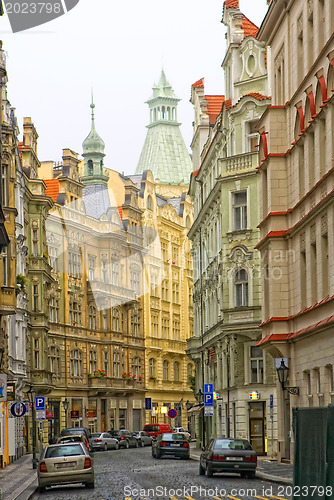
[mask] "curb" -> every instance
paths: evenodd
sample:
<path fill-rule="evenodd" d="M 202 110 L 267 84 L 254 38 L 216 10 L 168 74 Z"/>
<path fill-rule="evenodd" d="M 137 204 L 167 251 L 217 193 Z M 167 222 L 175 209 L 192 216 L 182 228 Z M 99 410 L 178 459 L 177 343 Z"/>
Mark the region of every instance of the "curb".
<path fill-rule="evenodd" d="M 284 484 L 293 486 L 293 480 L 292 480 L 278 476 L 276 476 L 256 471 L 256 478 L 264 480 L 271 482 Z M 192 455 L 189 457 L 193 460 L 198 461 L 201 459 L 199 457 Z"/>

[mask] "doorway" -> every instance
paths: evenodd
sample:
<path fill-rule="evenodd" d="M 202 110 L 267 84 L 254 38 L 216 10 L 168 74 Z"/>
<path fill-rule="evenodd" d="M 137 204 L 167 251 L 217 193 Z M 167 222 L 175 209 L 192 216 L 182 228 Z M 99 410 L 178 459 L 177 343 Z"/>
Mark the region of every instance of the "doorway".
<path fill-rule="evenodd" d="M 249 426 L 250 442 L 253 448 L 257 453 L 259 455 L 266 455 L 265 438 L 265 402 L 255 402 L 253 403 L 249 403 Z"/>

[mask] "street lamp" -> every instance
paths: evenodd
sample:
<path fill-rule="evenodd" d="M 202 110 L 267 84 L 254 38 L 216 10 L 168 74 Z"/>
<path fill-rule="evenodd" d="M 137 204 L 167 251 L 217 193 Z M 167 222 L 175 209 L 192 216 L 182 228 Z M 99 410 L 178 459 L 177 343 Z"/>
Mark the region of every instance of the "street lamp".
<path fill-rule="evenodd" d="M 279 381 L 281 384 L 283 392 L 285 390 L 287 390 L 290 394 L 295 395 L 299 395 L 299 387 L 289 387 L 285 386 L 286 382 L 287 382 L 289 373 L 289 369 L 285 364 L 284 359 L 281 360 L 281 365 L 276 369 Z"/>
<path fill-rule="evenodd" d="M 68 415 L 67 413 L 69 406 L 69 402 L 66 397 L 65 399 L 62 403 L 65 413 L 65 425 L 67 429 L 67 425 L 68 421 L 67 419 Z"/>
<path fill-rule="evenodd" d="M 203 403 L 203 407 L 202 426 L 202 447 L 205 448 L 205 414 L 204 405 Z M 204 394 L 200 388 L 197 394 L 196 394 L 199 405 L 200 404 L 204 402 Z"/>
<path fill-rule="evenodd" d="M 37 465 L 38 461 L 36 457 L 36 415 L 35 402 L 36 392 L 31 384 L 30 387 L 28 391 L 27 392 L 28 398 L 31 405 L 32 411 L 32 436 L 33 458 L 33 469 L 37 469 Z"/>
<path fill-rule="evenodd" d="M 1 369 L 2 363 L 4 352 L 4 350 L 1 346 L 0 349 L 0 371 Z"/>

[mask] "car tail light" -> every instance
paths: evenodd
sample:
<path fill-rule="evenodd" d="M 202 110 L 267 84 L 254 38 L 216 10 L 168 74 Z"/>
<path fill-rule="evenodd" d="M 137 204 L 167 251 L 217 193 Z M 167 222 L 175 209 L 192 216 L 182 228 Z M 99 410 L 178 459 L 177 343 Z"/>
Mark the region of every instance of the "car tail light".
<path fill-rule="evenodd" d="M 86 457 L 84 463 L 84 469 L 86 469 L 91 468 L 92 464 L 91 459 L 88 457 Z"/>
<path fill-rule="evenodd" d="M 94 439 L 94 442 L 102 442 L 102 439 Z"/>
<path fill-rule="evenodd" d="M 212 455 L 212 460 L 225 460 L 225 457 L 224 456 L 216 455 Z"/>
<path fill-rule="evenodd" d="M 249 462 L 257 462 L 257 456 L 246 456 L 244 459 L 244 461 Z"/>
<path fill-rule="evenodd" d="M 161 440 L 160 446 L 163 447 L 167 445 L 167 443 L 162 441 Z"/>
<path fill-rule="evenodd" d="M 184 444 L 183 442 L 183 447 L 188 448 L 189 448 L 189 444 L 190 443 L 186 442 Z"/>
<path fill-rule="evenodd" d="M 40 461 L 39 468 L 40 472 L 48 472 L 46 464 L 43 460 L 41 463 Z"/>
<path fill-rule="evenodd" d="M 124 440 L 124 436 L 121 436 L 120 440 L 122 440 L 120 441 Z"/>

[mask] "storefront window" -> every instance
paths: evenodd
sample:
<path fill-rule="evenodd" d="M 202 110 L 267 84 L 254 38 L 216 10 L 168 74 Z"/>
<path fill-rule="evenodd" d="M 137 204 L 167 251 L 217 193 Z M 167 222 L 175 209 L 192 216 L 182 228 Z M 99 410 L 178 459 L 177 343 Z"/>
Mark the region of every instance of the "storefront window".
<path fill-rule="evenodd" d="M 114 430 L 115 428 L 115 422 L 116 414 L 116 410 L 112 408 L 111 410 L 110 408 L 110 429 L 108 430 Z"/>
<path fill-rule="evenodd" d="M 127 411 L 124 409 L 120 409 L 119 412 L 119 428 L 121 429 L 125 429 L 126 427 L 126 420 L 127 422 L 126 415 Z"/>

